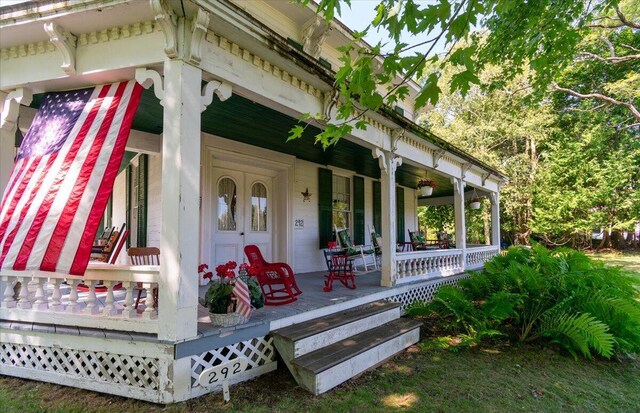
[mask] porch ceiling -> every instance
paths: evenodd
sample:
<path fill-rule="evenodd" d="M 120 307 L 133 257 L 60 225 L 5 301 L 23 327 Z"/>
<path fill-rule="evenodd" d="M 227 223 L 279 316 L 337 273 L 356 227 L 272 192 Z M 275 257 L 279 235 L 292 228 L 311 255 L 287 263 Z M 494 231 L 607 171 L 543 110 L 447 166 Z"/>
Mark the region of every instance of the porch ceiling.
<path fill-rule="evenodd" d="M 376 179 L 381 178 L 377 160 L 372 157 L 370 149 L 345 139 L 340 140 L 337 145 L 323 151 L 320 145 L 314 144 L 314 137 L 320 130 L 313 126 L 308 126 L 301 139 L 291 142 L 286 142 L 290 129 L 297 123 L 296 119 L 264 106 L 235 94 L 223 103 L 216 98 L 202 115 L 202 132 L 295 156 L 300 159 L 323 165 L 329 165 L 353 171 L 359 174 Z M 162 134 L 163 109 L 152 90 L 143 90 L 139 107 L 133 122 L 133 129 L 155 134 Z M 427 176 L 426 169 L 403 163 L 397 171 L 396 176 L 399 185 L 415 188 L 418 181 Z M 434 190 L 433 197 L 448 196 L 453 195 L 453 187 L 448 178 L 431 172 L 428 177 L 436 182 L 439 186 Z M 34 95 L 31 107 L 39 107 L 43 94 Z"/>

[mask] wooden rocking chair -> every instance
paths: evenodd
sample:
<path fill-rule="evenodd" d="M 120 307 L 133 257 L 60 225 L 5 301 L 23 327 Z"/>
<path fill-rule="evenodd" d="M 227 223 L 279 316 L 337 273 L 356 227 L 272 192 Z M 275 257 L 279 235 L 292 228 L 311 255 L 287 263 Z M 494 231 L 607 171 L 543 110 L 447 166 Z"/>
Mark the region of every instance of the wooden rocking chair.
<path fill-rule="evenodd" d="M 361 260 L 365 271 L 369 270 L 369 265 L 373 265 L 374 268 L 377 269 L 377 265 L 375 257 L 375 251 L 371 246 L 355 245 L 351 240 L 348 228 L 339 228 L 335 226 L 336 239 L 342 249 L 343 247 L 349 257 L 358 256 Z"/>
<path fill-rule="evenodd" d="M 328 292 L 332 290 L 334 281 L 339 281 L 346 287 L 350 289 L 355 289 L 356 287 L 355 278 L 353 270 L 353 262 L 343 249 L 339 248 L 332 248 L 324 251 L 325 257 L 329 270 L 328 276 L 324 284 L 323 291 Z"/>
<path fill-rule="evenodd" d="M 267 305 L 277 306 L 287 304 L 296 301 L 298 295 L 303 294 L 297 285 L 295 280 L 295 276 L 291 268 L 288 264 L 283 262 L 271 263 L 265 261 L 259 249 L 256 245 L 248 245 L 243 249 L 251 266 L 257 270 L 257 280 L 260 286 L 264 296 L 264 304 Z"/>

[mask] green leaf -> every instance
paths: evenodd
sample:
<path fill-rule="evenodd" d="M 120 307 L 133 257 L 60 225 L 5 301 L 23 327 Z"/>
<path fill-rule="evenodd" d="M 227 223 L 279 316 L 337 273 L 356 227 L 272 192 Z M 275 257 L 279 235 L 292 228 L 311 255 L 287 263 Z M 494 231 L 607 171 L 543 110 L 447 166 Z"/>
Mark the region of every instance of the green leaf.
<path fill-rule="evenodd" d="M 287 142 L 297 139 L 301 137 L 305 129 L 301 126 L 299 125 L 295 125 L 294 127 L 290 129 L 288 139 L 287 137 Z"/>
<path fill-rule="evenodd" d="M 451 79 L 450 88 L 451 92 L 455 92 L 457 90 L 461 91 L 462 96 L 465 96 L 469 90 L 471 86 L 470 84 L 479 84 L 480 81 L 476 75 L 468 69 L 464 71 L 453 75 Z"/>
<path fill-rule="evenodd" d="M 437 104 L 441 90 L 438 86 L 439 77 L 437 73 L 431 73 L 428 77 L 423 86 L 415 101 L 415 107 L 420 108 L 425 106 L 427 102 L 431 103 L 433 105 Z"/>

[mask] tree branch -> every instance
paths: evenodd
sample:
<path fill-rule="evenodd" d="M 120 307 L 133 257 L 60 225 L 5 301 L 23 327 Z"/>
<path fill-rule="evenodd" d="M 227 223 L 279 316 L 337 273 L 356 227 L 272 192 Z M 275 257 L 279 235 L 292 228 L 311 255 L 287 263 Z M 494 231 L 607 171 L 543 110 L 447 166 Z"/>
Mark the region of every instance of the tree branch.
<path fill-rule="evenodd" d="M 616 12 L 618 16 L 618 17 L 623 24 L 629 27 L 637 29 L 640 29 L 640 22 L 634 22 L 627 19 L 622 12 L 619 6 L 620 5 L 616 6 Z"/>
<path fill-rule="evenodd" d="M 635 118 L 640 122 L 640 110 L 630 103 L 622 102 L 611 97 L 596 93 L 583 94 L 568 88 L 564 88 L 559 86 L 555 81 L 553 84 L 554 89 L 558 91 L 562 91 L 576 97 L 583 99 L 597 99 L 611 104 L 617 106 L 624 107 L 630 110 Z"/>
<path fill-rule="evenodd" d="M 633 60 L 640 59 L 640 54 L 631 55 L 623 56 L 614 56 L 607 58 L 605 58 L 595 54 L 587 52 L 583 52 L 585 53 L 581 53 L 581 56 L 586 58 L 598 60 L 602 62 L 608 63 L 617 64 Z"/>
<path fill-rule="evenodd" d="M 624 47 L 637 52 L 640 52 L 640 49 L 632 46 L 630 45 L 624 44 L 620 44 L 621 47 Z"/>

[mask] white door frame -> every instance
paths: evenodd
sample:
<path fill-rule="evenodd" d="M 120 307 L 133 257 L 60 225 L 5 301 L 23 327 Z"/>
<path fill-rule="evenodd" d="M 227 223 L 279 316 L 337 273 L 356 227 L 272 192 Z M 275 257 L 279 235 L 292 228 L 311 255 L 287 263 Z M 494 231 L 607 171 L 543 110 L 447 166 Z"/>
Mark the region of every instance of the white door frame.
<path fill-rule="evenodd" d="M 272 179 L 272 204 L 277 208 L 272 208 L 273 234 L 272 256 L 274 261 L 285 261 L 293 265 L 293 202 L 291 198 L 294 187 L 294 177 L 295 157 L 266 149 L 203 133 L 202 138 L 201 178 L 200 189 L 201 193 L 200 222 L 200 261 L 211 266 L 213 262 L 211 237 L 214 232 L 215 221 L 213 217 L 213 195 L 209 189 L 212 188 L 213 168 L 229 168 L 249 173 L 259 170 L 263 173 L 265 169 L 271 171 Z M 251 165 L 259 165 L 259 168 L 252 168 Z"/>

